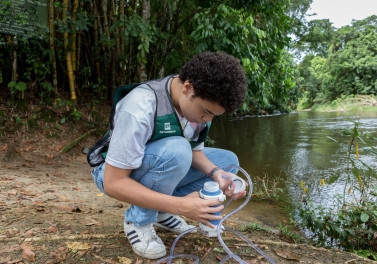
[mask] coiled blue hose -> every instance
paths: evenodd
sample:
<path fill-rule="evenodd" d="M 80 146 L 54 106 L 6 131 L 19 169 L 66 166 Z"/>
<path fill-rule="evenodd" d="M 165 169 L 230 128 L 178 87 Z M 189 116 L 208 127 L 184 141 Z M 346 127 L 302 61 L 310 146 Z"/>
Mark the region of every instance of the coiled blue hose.
<path fill-rule="evenodd" d="M 252 194 L 252 182 L 250 177 L 246 171 L 240 167 L 235 165 L 233 165 L 223 169 L 228 170 L 231 168 L 236 168 L 237 170 L 242 172 L 247 179 L 249 186 L 248 193 L 244 202 L 237 208 L 222 218 L 220 222 L 217 226 L 217 237 L 219 242 L 227 254 L 220 262 L 220 264 L 224 263 L 231 258 L 235 260 L 241 264 L 247 264 L 247 262 L 243 260 L 229 249 L 224 242 L 221 236 L 223 224 L 223 222 L 231 216 L 239 211 L 248 203 L 251 198 Z M 191 254 L 178 254 L 174 255 L 174 251 L 176 244 L 181 237 L 185 234 L 197 231 L 197 226 L 179 234 L 172 244 L 170 251 L 170 255 L 160 259 L 153 264 L 158 264 L 167 261 L 168 264 L 171 264 L 173 259 L 178 258 L 187 258 L 195 260 L 195 264 L 199 264 L 199 257 L 195 255 Z M 256 251 L 261 255 L 267 259 L 271 264 L 277 264 L 273 259 L 260 249 L 246 237 L 241 233 L 231 228 L 225 227 L 225 231 L 226 230 L 231 232 L 243 239 L 246 242 Z M 224 207 L 228 206 L 232 199 L 230 199 Z"/>

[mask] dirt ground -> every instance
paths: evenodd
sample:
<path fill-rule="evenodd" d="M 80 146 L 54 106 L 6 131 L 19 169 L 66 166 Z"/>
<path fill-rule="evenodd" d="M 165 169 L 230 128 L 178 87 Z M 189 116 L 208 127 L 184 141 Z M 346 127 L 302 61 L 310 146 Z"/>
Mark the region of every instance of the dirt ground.
<path fill-rule="evenodd" d="M 133 252 L 123 233 L 123 214 L 129 205 L 105 196 L 98 191 L 92 180 L 89 167 L 86 162 L 86 156 L 81 152 L 82 148 L 94 142 L 94 137 L 88 137 L 67 153 L 61 154 L 61 149 L 67 144 L 86 132 L 69 127 L 60 130 L 60 138 L 38 131 L 24 133 L 23 131 L 5 134 L 1 140 L 0 153 L 0 264 L 27 263 L 88 263 L 92 264 L 107 263 L 154 263 L 155 261 L 139 258 Z M 280 235 L 276 232 L 259 231 L 243 232 L 244 235 L 278 263 L 376 263 L 346 252 L 315 247 L 308 244 L 297 244 Z M 200 258 L 199 263 L 219 263 L 226 254 L 217 240 L 204 237 L 197 233 L 184 235 L 177 244 L 174 254 L 193 254 Z M 229 232 L 225 232 L 223 238 L 228 247 L 247 263 L 269 263 L 266 259 L 249 246 L 245 241 Z M 169 251 L 176 235 L 157 230 Z M 231 219 L 225 223 L 227 227 L 237 228 L 244 224 L 240 218 Z M 172 263 L 193 263 L 193 260 L 183 259 L 174 259 Z M 229 260 L 225 263 L 237 263 Z M 278 226 L 271 226 L 273 230 Z"/>

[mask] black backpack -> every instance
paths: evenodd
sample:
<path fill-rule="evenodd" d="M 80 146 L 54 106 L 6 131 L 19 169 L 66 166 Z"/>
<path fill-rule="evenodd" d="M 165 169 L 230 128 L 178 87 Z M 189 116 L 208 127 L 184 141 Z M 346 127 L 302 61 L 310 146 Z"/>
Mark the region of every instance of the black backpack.
<path fill-rule="evenodd" d="M 105 161 L 106 154 L 108 149 L 111 137 L 110 136 L 110 132 L 114 127 L 114 117 L 115 113 L 116 105 L 120 100 L 136 87 L 142 83 L 132 83 L 127 85 L 123 85 L 116 88 L 114 92 L 112 106 L 110 114 L 109 123 L 109 128 L 105 135 L 90 148 L 87 157 L 87 161 L 90 166 L 93 167 L 97 166 L 101 164 Z"/>

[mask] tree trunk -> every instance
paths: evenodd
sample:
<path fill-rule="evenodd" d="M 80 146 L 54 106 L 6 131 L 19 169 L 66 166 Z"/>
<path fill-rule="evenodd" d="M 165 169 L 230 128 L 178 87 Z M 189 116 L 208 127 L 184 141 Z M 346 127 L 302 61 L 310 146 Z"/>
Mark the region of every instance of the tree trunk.
<path fill-rule="evenodd" d="M 11 36 L 12 51 L 12 81 L 16 82 L 18 81 L 17 68 L 17 52 L 18 40 L 12 37 Z"/>
<path fill-rule="evenodd" d="M 100 28 L 99 15 L 97 1 L 95 0 L 93 2 L 93 11 L 95 19 L 93 25 L 93 34 L 94 42 L 95 46 L 99 41 L 100 37 Z M 94 63 L 97 80 L 98 85 L 102 84 L 101 83 L 101 68 L 98 59 L 100 55 L 99 54 L 98 49 L 93 49 L 94 51 Z"/>
<path fill-rule="evenodd" d="M 114 86 L 112 80 L 112 76 L 111 72 L 112 70 L 111 66 L 112 62 L 112 52 L 108 45 L 103 45 L 104 53 L 109 59 L 105 60 L 104 67 L 104 72 L 102 76 L 106 77 L 105 78 L 105 84 L 110 88 L 109 92 L 114 90 Z M 102 5 L 101 3 L 102 9 L 103 27 L 103 31 L 99 31 L 105 35 L 100 37 L 107 39 L 105 40 L 110 40 L 109 16 L 108 12 L 109 8 L 109 0 L 102 0 Z"/>
<path fill-rule="evenodd" d="M 66 54 L 66 64 L 68 75 L 69 84 L 71 100 L 76 100 L 75 81 L 72 63 L 72 54 L 69 45 L 69 32 L 65 31 L 63 35 L 64 41 L 64 46 Z M 68 0 L 63 0 L 63 20 L 65 24 L 67 19 L 68 5 Z"/>
<path fill-rule="evenodd" d="M 18 82 L 17 65 L 17 52 L 18 40 L 16 39 L 12 36 L 10 39 L 12 47 L 12 81 L 16 83 Z M 13 95 L 12 96 L 12 100 L 14 100 Z M 21 96 L 23 97 L 23 91 Z"/>
<path fill-rule="evenodd" d="M 118 54 L 117 58 L 121 58 L 124 56 L 125 48 L 125 33 L 124 22 L 125 18 L 124 1 L 119 1 L 119 9 L 118 7 L 119 12 L 118 15 L 119 19 L 122 23 L 118 31 L 119 37 L 117 38 L 118 40 L 118 48 L 117 52 Z M 119 59 L 118 65 L 118 84 L 121 84 L 125 82 L 125 66 L 124 59 Z"/>
<path fill-rule="evenodd" d="M 111 35 L 110 37 L 115 39 L 115 46 L 114 48 L 110 50 L 110 59 L 111 57 L 110 64 L 110 71 L 111 75 L 110 83 L 111 87 L 117 87 L 119 84 L 117 80 L 119 68 L 118 66 L 119 64 L 119 55 L 120 57 L 119 50 L 119 40 L 118 36 L 116 39 L 116 34 Z M 114 26 L 117 22 L 118 18 L 115 5 L 115 0 L 111 0 L 110 5 L 110 13 L 109 11 L 110 17 L 110 24 Z"/>
<path fill-rule="evenodd" d="M 148 76 L 147 77 L 146 66 L 145 62 L 141 60 L 138 63 L 138 78 L 140 82 L 147 80 Z M 148 0 L 143 0 L 142 3 L 142 16 L 143 20 L 148 21 L 149 21 L 150 17 L 150 1 Z M 143 55 L 146 56 L 146 55 L 147 54 Z M 142 59 L 144 59 L 143 57 Z"/>
<path fill-rule="evenodd" d="M 72 28 L 72 34 L 71 32 L 72 40 L 71 44 L 72 60 L 72 66 L 74 73 L 76 72 L 77 68 L 77 33 L 75 28 Z M 77 19 L 77 12 L 79 4 L 79 0 L 74 0 L 73 7 L 72 16 L 72 20 L 75 22 Z"/>
<path fill-rule="evenodd" d="M 49 18 L 49 32 L 50 30 L 49 39 L 49 43 L 51 54 L 51 60 L 52 68 L 53 80 L 52 80 L 54 91 L 56 97 L 59 97 L 58 87 L 57 72 L 56 58 L 55 47 L 55 42 L 54 44 L 55 38 L 54 15 L 54 0 L 49 0 L 49 14 L 48 12 Z"/>

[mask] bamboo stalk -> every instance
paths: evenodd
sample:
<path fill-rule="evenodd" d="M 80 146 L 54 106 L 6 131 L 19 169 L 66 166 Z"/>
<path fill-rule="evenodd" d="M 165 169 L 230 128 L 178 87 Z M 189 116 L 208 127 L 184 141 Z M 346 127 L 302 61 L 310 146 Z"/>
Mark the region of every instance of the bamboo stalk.
<path fill-rule="evenodd" d="M 108 0 L 103 0 L 102 6 L 103 14 L 103 23 L 105 35 L 107 39 L 110 39 L 109 21 L 108 16 Z"/>
<path fill-rule="evenodd" d="M 70 90 L 71 100 L 76 100 L 75 83 L 74 73 L 72 65 L 73 65 L 72 60 L 72 55 L 70 51 L 68 51 L 66 57 L 67 69 L 68 73 L 69 83 Z"/>
<path fill-rule="evenodd" d="M 75 83 L 74 74 L 72 64 L 72 55 L 70 50 L 69 49 L 69 32 L 67 31 L 63 33 L 64 42 L 64 46 L 66 53 L 66 64 L 68 75 L 69 84 L 70 92 L 70 96 L 71 100 L 76 100 Z M 63 20 L 65 24 L 66 22 L 67 15 L 68 9 L 68 0 L 63 0 Z"/>
<path fill-rule="evenodd" d="M 77 67 L 77 34 L 76 29 L 72 29 L 72 40 L 71 44 L 72 60 L 72 67 L 74 72 L 76 72 Z M 77 19 L 77 12 L 79 4 L 79 0 L 74 0 L 73 6 L 72 17 L 73 21 L 76 21 Z"/>

